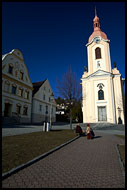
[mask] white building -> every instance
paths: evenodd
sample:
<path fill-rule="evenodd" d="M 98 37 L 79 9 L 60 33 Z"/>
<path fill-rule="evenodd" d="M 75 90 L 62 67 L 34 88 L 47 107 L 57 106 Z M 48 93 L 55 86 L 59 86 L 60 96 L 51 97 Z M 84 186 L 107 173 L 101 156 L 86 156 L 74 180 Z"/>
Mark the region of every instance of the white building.
<path fill-rule="evenodd" d="M 110 49 L 110 41 L 105 33 L 101 31 L 99 19 L 95 12 L 95 17 L 93 21 L 94 26 L 94 30 L 92 34 L 89 38 L 88 42 L 86 45 L 87 49 L 88 61 L 88 73 L 86 69 L 81 79 L 82 81 L 82 99 L 83 122 L 85 123 L 89 122 L 90 123 L 102 122 L 117 123 L 121 123 L 121 121 L 124 125 L 124 116 L 123 85 L 124 80 L 122 80 L 122 77 L 119 71 L 116 67 L 115 65 L 113 69 L 111 68 Z"/>
<path fill-rule="evenodd" d="M 45 80 L 40 82 L 37 82 L 33 83 L 33 90 L 32 107 L 32 123 L 41 123 L 45 121 L 48 122 L 55 122 L 56 120 L 56 104 L 55 99 L 54 99 L 52 90 L 50 85 L 48 79 Z"/>
<path fill-rule="evenodd" d="M 8 117 L 9 118 L 18 122 L 25 123 L 30 123 L 31 121 L 31 112 L 32 92 L 32 83 L 25 63 L 24 60 L 22 53 L 17 49 L 15 49 L 10 52 L 2 56 L 2 116 L 6 117 L 6 121 Z"/>

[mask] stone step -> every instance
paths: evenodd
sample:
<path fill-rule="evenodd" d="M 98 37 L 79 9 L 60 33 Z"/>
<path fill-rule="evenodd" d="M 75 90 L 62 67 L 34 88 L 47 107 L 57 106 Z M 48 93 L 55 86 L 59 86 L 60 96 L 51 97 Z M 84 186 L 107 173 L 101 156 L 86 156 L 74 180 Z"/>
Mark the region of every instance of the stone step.
<path fill-rule="evenodd" d="M 19 123 L 18 118 L 12 117 L 2 117 L 2 124 L 15 124 Z"/>

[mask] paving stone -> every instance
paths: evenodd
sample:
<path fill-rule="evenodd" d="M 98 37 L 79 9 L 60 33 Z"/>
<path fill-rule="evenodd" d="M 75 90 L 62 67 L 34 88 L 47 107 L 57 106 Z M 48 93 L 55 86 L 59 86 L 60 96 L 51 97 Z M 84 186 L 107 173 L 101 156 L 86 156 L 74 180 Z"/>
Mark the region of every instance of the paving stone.
<path fill-rule="evenodd" d="M 76 140 L 51 154 L 39 161 L 9 177 L 2 182 L 2 187 L 5 188 L 16 188 L 14 187 L 23 188 L 68 188 L 66 187 L 73 188 L 117 188 L 124 188 L 125 186 L 121 168 L 115 146 L 120 143 L 125 143 L 124 140 L 114 136 L 114 135 L 97 132 L 96 136 L 102 136 L 88 141 L 86 137 L 82 137 Z"/>

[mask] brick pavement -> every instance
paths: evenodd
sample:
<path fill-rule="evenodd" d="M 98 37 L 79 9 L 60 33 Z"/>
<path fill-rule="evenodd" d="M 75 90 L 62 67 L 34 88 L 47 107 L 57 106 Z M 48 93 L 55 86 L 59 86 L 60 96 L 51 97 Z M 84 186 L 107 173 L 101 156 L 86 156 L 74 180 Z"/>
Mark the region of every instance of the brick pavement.
<path fill-rule="evenodd" d="M 86 137 L 82 137 L 76 140 L 41 160 L 34 164 L 16 173 L 4 180 L 3 179 L 2 186 L 4 188 L 125 188 L 124 179 L 122 175 L 122 171 L 121 167 L 115 147 L 116 144 L 123 144 L 124 140 L 120 138 L 110 134 L 101 133 L 100 131 L 95 134 L 99 137 L 88 141 Z"/>

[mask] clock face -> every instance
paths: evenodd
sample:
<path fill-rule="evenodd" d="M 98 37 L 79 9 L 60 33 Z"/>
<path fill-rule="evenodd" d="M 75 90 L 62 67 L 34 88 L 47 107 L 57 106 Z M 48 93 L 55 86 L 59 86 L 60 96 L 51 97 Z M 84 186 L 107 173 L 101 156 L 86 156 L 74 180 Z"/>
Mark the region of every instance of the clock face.
<path fill-rule="evenodd" d="M 100 41 L 100 39 L 101 38 L 98 37 L 94 38 L 94 42 L 97 43 L 101 42 Z"/>

